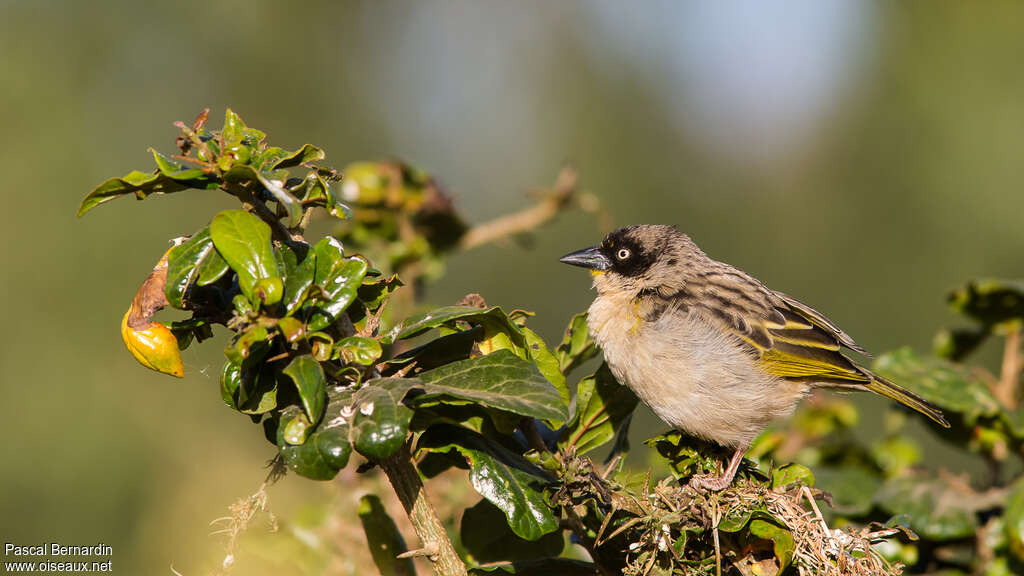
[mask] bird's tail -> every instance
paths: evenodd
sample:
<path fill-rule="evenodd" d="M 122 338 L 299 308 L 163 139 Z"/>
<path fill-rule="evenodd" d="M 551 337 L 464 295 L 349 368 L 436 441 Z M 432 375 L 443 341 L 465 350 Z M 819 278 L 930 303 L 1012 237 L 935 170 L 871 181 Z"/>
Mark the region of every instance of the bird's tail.
<path fill-rule="evenodd" d="M 915 394 L 885 379 L 865 370 L 871 380 L 863 386 L 873 392 L 895 401 L 923 414 L 944 427 L 949 429 L 950 425 L 940 410 Z"/>

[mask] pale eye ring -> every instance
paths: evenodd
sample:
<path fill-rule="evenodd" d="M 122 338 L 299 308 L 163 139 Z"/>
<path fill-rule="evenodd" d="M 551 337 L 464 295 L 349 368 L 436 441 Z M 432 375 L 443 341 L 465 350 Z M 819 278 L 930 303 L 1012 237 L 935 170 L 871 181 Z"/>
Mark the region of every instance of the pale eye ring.
<path fill-rule="evenodd" d="M 622 248 L 617 251 L 616 256 L 617 260 L 624 260 L 628 259 L 631 255 L 631 251 L 626 248 Z"/>

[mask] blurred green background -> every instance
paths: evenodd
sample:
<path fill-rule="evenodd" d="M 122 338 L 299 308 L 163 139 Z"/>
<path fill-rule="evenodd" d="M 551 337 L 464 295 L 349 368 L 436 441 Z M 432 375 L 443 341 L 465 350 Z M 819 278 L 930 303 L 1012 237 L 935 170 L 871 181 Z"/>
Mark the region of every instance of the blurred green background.
<path fill-rule="evenodd" d="M 550 182 L 567 160 L 579 169 L 583 188 L 601 197 L 617 225 L 643 222 L 676 224 L 710 253 L 825 311 L 868 349 L 882 351 L 905 344 L 927 351 L 936 330 L 952 320 L 942 303 L 947 289 L 975 276 L 1024 276 L 1024 192 L 1024 4 L 797 2 L 776 6 L 749 3 L 491 2 L 264 2 L 229 0 L 163 3 L 4 0 L 0 5 L 0 171 L 4 176 L 2 284 L 6 328 L 0 333 L 0 433 L 0 542 L 112 545 L 116 574 L 202 574 L 224 554 L 208 523 L 259 485 L 272 450 L 256 428 L 221 404 L 217 388 L 220 344 L 185 351 L 186 379 L 178 381 L 144 370 L 125 352 L 117 326 L 136 288 L 172 237 L 192 233 L 228 201 L 202 192 L 107 204 L 80 221 L 73 217 L 82 196 L 107 177 L 151 166 L 147 146 L 173 151 L 174 120 L 189 121 L 205 106 L 218 124 L 226 105 L 285 148 L 311 142 L 326 148 L 330 165 L 400 156 L 438 176 L 468 220 L 478 222 L 525 206 L 524 190 Z M 536 327 L 550 342 L 591 299 L 586 275 L 556 262 L 563 253 L 596 242 L 601 233 L 592 217 L 575 212 L 540 230 L 528 245 L 489 246 L 453 257 L 446 276 L 426 292 L 430 303 L 450 304 L 468 292 L 480 292 L 489 302 L 537 311 Z M 281 516 L 327 498 L 332 486 L 289 477 L 270 491 L 274 510 Z M 645 409 L 639 433 L 661 429 Z M 881 409 L 884 400 L 863 398 L 860 405 Z"/>

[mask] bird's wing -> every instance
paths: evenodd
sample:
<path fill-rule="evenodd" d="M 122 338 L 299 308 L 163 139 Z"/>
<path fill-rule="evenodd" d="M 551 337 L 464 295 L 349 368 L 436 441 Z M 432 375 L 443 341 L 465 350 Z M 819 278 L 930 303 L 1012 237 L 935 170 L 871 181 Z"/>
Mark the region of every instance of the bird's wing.
<path fill-rule="evenodd" d="M 699 311 L 742 340 L 759 356 L 759 363 L 767 372 L 780 378 L 846 387 L 866 389 L 889 398 L 920 412 L 944 426 L 949 427 L 941 412 L 919 397 L 857 365 L 840 352 L 845 347 L 866 355 L 865 351 L 849 336 L 823 315 L 792 297 L 769 289 L 752 277 L 723 263 L 720 268 L 714 268 L 672 295 L 675 307 Z"/>
<path fill-rule="evenodd" d="M 839 352 L 843 346 L 859 352 L 864 352 L 854 341 L 820 313 L 790 297 L 773 291 L 745 273 L 722 263 L 717 263 L 696 280 L 687 283 L 685 289 L 673 295 L 682 300 L 681 307 L 698 310 L 749 345 L 758 356 L 766 371 L 779 377 L 854 385 L 869 382 L 871 378 Z"/>

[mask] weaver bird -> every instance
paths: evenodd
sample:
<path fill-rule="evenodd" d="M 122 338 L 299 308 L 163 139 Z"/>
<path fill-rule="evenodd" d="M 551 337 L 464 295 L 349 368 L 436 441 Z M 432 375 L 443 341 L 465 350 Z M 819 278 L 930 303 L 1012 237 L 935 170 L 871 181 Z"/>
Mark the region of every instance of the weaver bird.
<path fill-rule="evenodd" d="M 901 403 L 948 427 L 942 412 L 914 394 L 854 363 L 841 352 L 843 348 L 868 355 L 854 340 L 823 315 L 788 295 L 772 290 L 748 274 L 707 256 L 689 237 L 668 225 L 627 226 L 609 234 L 601 244 L 568 254 L 560 262 L 591 269 L 597 296 L 588 312 L 588 327 L 613 374 L 668 424 L 687 433 L 736 450 L 721 476 L 696 476 L 689 482 L 693 488 L 717 491 L 730 485 L 751 441 L 773 421 L 789 415 L 811 388 L 821 387 L 868 390 Z"/>

